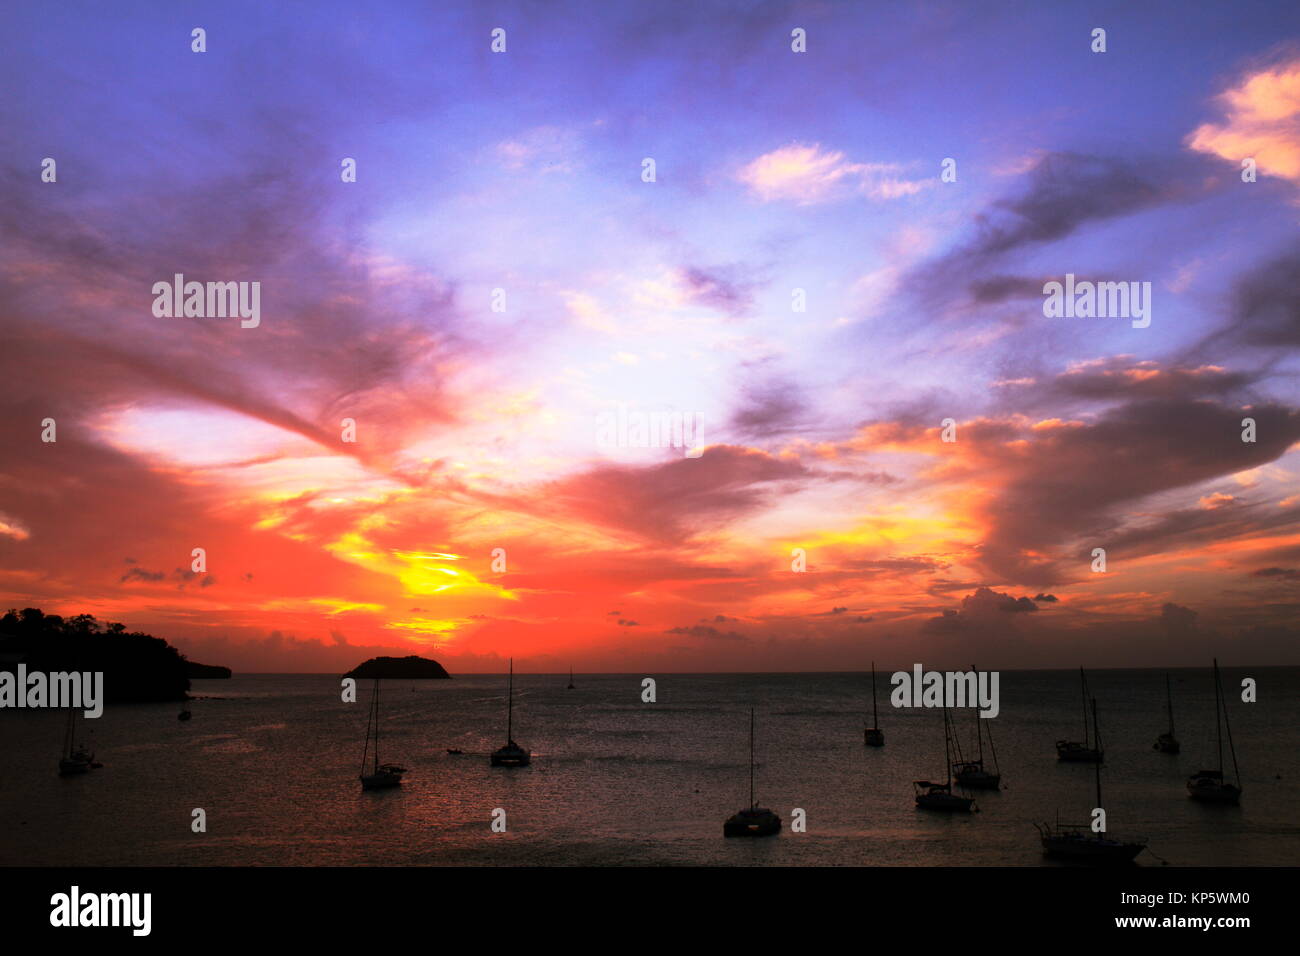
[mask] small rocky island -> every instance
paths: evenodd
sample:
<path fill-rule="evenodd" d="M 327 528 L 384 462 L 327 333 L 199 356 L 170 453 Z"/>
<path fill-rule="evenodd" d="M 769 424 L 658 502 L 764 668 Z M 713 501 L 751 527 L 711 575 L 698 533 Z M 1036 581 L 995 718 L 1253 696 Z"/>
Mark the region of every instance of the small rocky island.
<path fill-rule="evenodd" d="M 372 658 L 342 676 L 363 679 L 450 679 L 451 675 L 436 661 L 412 655 L 402 658 L 383 656 Z"/>

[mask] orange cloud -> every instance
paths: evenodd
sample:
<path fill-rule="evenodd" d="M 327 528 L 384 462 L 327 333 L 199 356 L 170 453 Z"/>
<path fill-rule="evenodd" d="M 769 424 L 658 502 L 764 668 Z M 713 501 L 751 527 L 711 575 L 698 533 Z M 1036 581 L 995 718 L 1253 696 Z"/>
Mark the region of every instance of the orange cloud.
<path fill-rule="evenodd" d="M 1253 73 L 1218 97 L 1227 114 L 1223 123 L 1203 123 L 1187 137 L 1187 145 L 1194 150 L 1219 156 L 1236 163 L 1248 157 L 1256 160 L 1260 173 L 1300 182 L 1300 59 L 1274 69 Z"/>

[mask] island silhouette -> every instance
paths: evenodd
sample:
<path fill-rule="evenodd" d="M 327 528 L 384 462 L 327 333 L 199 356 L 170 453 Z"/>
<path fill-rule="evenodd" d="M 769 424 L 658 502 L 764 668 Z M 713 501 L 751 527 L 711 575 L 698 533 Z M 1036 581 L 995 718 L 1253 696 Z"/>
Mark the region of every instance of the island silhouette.
<path fill-rule="evenodd" d="M 106 703 L 175 701 L 188 699 L 191 678 L 230 677 L 230 669 L 192 662 L 163 639 L 146 633 L 126 631 L 125 624 L 99 621 L 92 615 L 83 613 L 68 618 L 45 614 L 38 607 L 19 610 L 10 609 L 0 620 L 0 671 L 16 672 L 18 664 L 24 664 L 29 672 L 102 672 L 104 676 L 104 695 Z"/>
<path fill-rule="evenodd" d="M 451 675 L 435 660 L 410 655 L 406 657 L 399 658 L 388 656 L 375 657 L 364 662 L 342 676 L 346 677 L 369 679 L 450 679 Z"/>

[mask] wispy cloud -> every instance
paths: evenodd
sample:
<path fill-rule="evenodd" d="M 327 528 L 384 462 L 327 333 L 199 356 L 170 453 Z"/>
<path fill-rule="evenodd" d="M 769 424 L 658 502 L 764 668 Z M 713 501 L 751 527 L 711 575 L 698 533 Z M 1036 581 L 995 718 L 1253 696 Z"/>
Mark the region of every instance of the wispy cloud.
<path fill-rule="evenodd" d="M 904 178 L 901 174 L 903 167 L 896 163 L 850 163 L 842 151 L 824 149 L 820 144 L 802 145 L 797 143 L 781 147 L 758 157 L 747 164 L 737 174 L 740 181 L 748 186 L 754 195 L 764 202 L 786 200 L 807 205 L 858 196 L 879 200 L 890 200 L 916 194 L 932 182 L 928 180 Z"/>

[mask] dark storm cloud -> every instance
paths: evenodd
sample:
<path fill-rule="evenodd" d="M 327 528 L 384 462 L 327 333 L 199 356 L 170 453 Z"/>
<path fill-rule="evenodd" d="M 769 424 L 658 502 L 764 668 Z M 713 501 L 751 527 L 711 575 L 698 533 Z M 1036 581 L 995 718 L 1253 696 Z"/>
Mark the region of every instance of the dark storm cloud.
<path fill-rule="evenodd" d="M 1151 175 L 1129 160 L 1073 153 L 1049 153 L 1042 158 L 1030 175 L 1028 187 L 1022 195 L 993 202 L 992 211 L 979 218 L 979 238 L 964 251 L 971 258 L 1005 253 L 1030 244 L 1057 240 L 1067 237 L 1087 223 L 1124 216 L 1171 200 L 1180 194 L 1179 189 Z"/>
<path fill-rule="evenodd" d="M 1017 597 L 986 587 L 981 587 L 963 599 L 960 609 L 944 609 L 939 616 L 929 619 L 923 627 L 924 631 L 932 633 L 954 633 L 995 625 L 998 619 L 1008 613 L 1037 612 L 1037 606 L 1027 597 Z"/>
<path fill-rule="evenodd" d="M 738 267 L 707 268 L 689 266 L 682 269 L 680 274 L 686 286 L 688 295 L 691 301 L 710 307 L 731 316 L 741 316 L 752 310 L 754 294 L 757 283 L 742 279 Z"/>
<path fill-rule="evenodd" d="M 797 428 L 801 417 L 809 413 L 798 388 L 788 383 L 779 382 L 744 389 L 743 405 L 732 415 L 730 425 L 739 438 L 745 440 L 757 440 L 787 433 Z"/>
<path fill-rule="evenodd" d="M 1256 577 L 1289 580 L 1300 580 L 1300 569 L 1273 567 L 1261 568 L 1251 572 L 1252 576 Z"/>
<path fill-rule="evenodd" d="M 923 298 L 950 294 L 947 290 L 965 287 L 977 303 L 983 304 L 1043 294 L 1041 281 L 1009 275 L 1001 270 L 989 272 L 1012 253 L 1066 239 L 1087 226 L 1144 211 L 1194 194 L 1194 188 L 1166 163 L 1158 179 L 1131 160 L 1066 152 L 1046 153 L 1027 176 L 1027 185 L 1019 194 L 995 201 L 973 219 L 974 238 L 914 270 L 904 284 Z"/>
<path fill-rule="evenodd" d="M 1006 482 L 985 513 L 992 523 L 983 546 L 983 560 L 996 573 L 1027 584 L 1051 585 L 1063 571 L 1028 556 L 1076 538 L 1084 555 L 1094 546 L 1139 548 L 1149 554 L 1172 542 L 1197 523 L 1226 520 L 1178 513 L 1161 524 L 1117 534 L 1115 524 L 1118 511 L 1158 492 L 1195 485 L 1276 460 L 1300 437 L 1300 411 L 1277 405 L 1260 405 L 1248 411 L 1260 424 L 1260 440 L 1252 444 L 1240 441 L 1243 410 L 1209 401 L 1153 400 L 1131 402 L 1108 410 L 1093 421 L 1034 433 L 1018 455 L 1004 458 L 989 447 L 985 465 Z M 1260 514 L 1254 521 L 1258 529 L 1273 527 L 1279 516 Z"/>
<path fill-rule="evenodd" d="M 1231 311 L 1226 321 L 1189 351 L 1190 355 L 1212 358 L 1240 348 L 1259 349 L 1288 349 L 1300 345 L 1300 250 L 1299 240 L 1241 276 L 1235 285 L 1231 302 Z"/>
<path fill-rule="evenodd" d="M 125 583 L 130 581 L 137 580 L 144 582 L 157 582 L 163 580 L 166 576 L 164 572 L 151 572 L 141 568 L 132 567 L 119 579 L 119 583 Z"/>
<path fill-rule="evenodd" d="M 992 304 L 1014 299 L 1042 299 L 1044 279 L 1004 275 L 998 275 L 973 281 L 969 288 L 971 300 L 978 304 Z"/>
<path fill-rule="evenodd" d="M 680 541 L 761 508 L 779 488 L 797 486 L 813 479 L 815 473 L 799 462 L 736 446 L 710 446 L 699 459 L 677 459 L 649 467 L 602 466 L 547 484 L 533 500 L 515 502 L 516 507 L 559 511 L 569 516 L 664 542 Z"/>
<path fill-rule="evenodd" d="M 724 632 L 707 625 L 694 625 L 690 627 L 675 627 L 667 630 L 663 633 L 682 635 L 713 641 L 735 641 L 746 642 L 750 639 L 734 631 Z"/>

